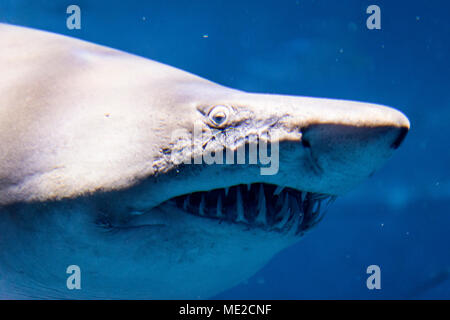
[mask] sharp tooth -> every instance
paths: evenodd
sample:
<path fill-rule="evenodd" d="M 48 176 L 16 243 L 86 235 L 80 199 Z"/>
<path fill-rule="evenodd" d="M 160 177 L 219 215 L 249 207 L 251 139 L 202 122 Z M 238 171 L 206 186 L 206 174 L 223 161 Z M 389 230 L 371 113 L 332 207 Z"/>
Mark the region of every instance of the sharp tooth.
<path fill-rule="evenodd" d="M 297 199 L 293 198 L 291 198 L 291 205 L 295 218 L 294 223 L 295 224 L 291 227 L 296 229 L 294 230 L 298 230 L 298 227 L 303 221 L 304 214 L 298 204 Z M 297 226 L 294 225 L 296 224 Z M 296 233 L 295 231 L 294 234 Z"/>
<path fill-rule="evenodd" d="M 291 214 L 291 210 L 289 207 L 284 215 L 282 220 L 273 227 L 276 229 L 282 230 L 286 225 L 288 221 Z"/>
<path fill-rule="evenodd" d="M 325 207 L 324 211 L 326 211 L 331 204 L 336 200 L 336 196 L 330 196 L 324 200 L 325 202 Z"/>
<path fill-rule="evenodd" d="M 204 216 L 205 215 L 204 212 L 205 200 L 204 193 L 202 193 L 201 200 L 199 207 L 199 214 L 200 216 Z"/>
<path fill-rule="evenodd" d="M 289 207 L 289 195 L 286 193 L 284 197 L 284 200 L 283 205 L 278 215 L 282 216 L 282 220 L 275 225 L 274 228 L 282 230 L 285 226 L 289 219 L 291 214 L 291 210 Z"/>
<path fill-rule="evenodd" d="M 264 192 L 264 189 L 262 184 L 260 184 L 259 192 L 258 203 L 257 207 L 258 213 L 257 217 L 255 218 L 255 222 L 261 224 L 266 225 L 267 223 L 266 212 L 267 214 L 266 204 L 266 200 Z"/>
<path fill-rule="evenodd" d="M 221 195 L 219 192 L 217 203 L 217 217 L 221 218 L 223 217 L 222 214 L 222 200 Z"/>
<path fill-rule="evenodd" d="M 301 192 L 301 198 L 302 204 L 304 202 L 306 198 L 307 192 Z"/>
<path fill-rule="evenodd" d="M 229 187 L 226 187 L 225 190 L 225 196 L 228 196 L 229 191 Z"/>
<path fill-rule="evenodd" d="M 242 196 L 241 191 L 239 187 L 237 187 L 236 190 L 236 194 L 237 202 L 236 200 L 237 212 L 237 217 L 236 222 L 241 222 L 248 223 L 244 216 L 244 210 Z"/>
<path fill-rule="evenodd" d="M 299 214 L 299 219 L 298 223 L 299 227 L 303 222 L 304 218 L 304 214 L 305 213 L 301 212 Z"/>
<path fill-rule="evenodd" d="M 294 214 L 295 215 L 301 212 L 301 210 L 299 206 L 298 205 L 297 199 L 294 197 L 293 197 L 289 198 L 289 199 L 291 206 L 292 210 Z"/>
<path fill-rule="evenodd" d="M 320 211 L 322 201 L 316 201 L 309 207 L 313 208 L 311 210 L 310 218 L 311 217 L 313 218 L 308 222 L 309 226 L 307 227 L 311 228 L 318 224 L 320 222 L 324 215 L 323 214 L 324 212 L 322 211 L 322 216 L 321 213 L 321 209 Z"/>
<path fill-rule="evenodd" d="M 296 232 L 297 233 L 300 216 L 301 215 L 297 212 L 296 214 L 294 211 L 294 218 L 289 230 L 287 234 L 289 236 L 295 236 Z"/>
<path fill-rule="evenodd" d="M 187 211 L 187 210 L 189 203 L 190 199 L 190 195 L 189 195 L 187 196 L 186 196 L 183 202 L 183 210 Z"/>
<path fill-rule="evenodd" d="M 313 200 L 308 200 L 306 204 L 307 204 L 305 210 L 306 208 L 306 212 L 304 212 L 306 217 L 310 218 L 313 214 L 313 210 L 312 210 L 315 203 L 313 202 L 311 201 Z"/>
<path fill-rule="evenodd" d="M 323 214 L 321 213 L 324 213 L 323 210 L 321 210 L 322 201 L 318 201 L 318 204 L 314 207 L 316 207 L 314 213 L 313 211 L 314 217 L 315 217 L 317 222 L 318 222 L 323 218 Z"/>
<path fill-rule="evenodd" d="M 329 206 L 334 200 L 335 202 L 336 197 L 334 196 L 330 196 L 325 200 L 326 202 L 326 206 Z"/>
<path fill-rule="evenodd" d="M 317 213 L 317 211 L 319 208 L 320 201 L 314 201 L 313 204 L 312 209 L 312 213 L 315 214 Z"/>
<path fill-rule="evenodd" d="M 278 187 L 274 190 L 273 195 L 278 195 L 283 191 L 284 187 L 282 186 L 276 186 Z"/>
<path fill-rule="evenodd" d="M 324 194 L 312 194 L 312 197 L 311 198 L 315 200 L 321 200 L 327 198 L 328 196 Z"/>

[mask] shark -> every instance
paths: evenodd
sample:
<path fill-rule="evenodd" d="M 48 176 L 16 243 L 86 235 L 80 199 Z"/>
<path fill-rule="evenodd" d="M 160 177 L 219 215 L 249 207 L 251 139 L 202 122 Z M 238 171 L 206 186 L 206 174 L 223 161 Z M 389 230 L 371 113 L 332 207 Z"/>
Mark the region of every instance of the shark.
<path fill-rule="evenodd" d="M 4 299 L 196 299 L 209 298 L 247 279 L 264 266 L 275 254 L 297 242 L 321 221 L 329 204 L 338 196 L 343 195 L 379 169 L 402 143 L 410 127 L 407 117 L 397 109 L 370 103 L 332 99 L 245 92 L 220 85 L 179 69 L 138 56 L 66 36 L 19 26 L 0 24 L 0 243 L 0 297 Z M 260 170 L 268 167 L 268 162 L 250 161 L 252 150 L 263 150 L 263 145 L 271 155 L 273 171 L 265 174 Z M 78 288 L 68 286 L 69 266 L 78 266 Z M 221 162 L 224 158 L 234 160 L 239 151 L 248 151 L 239 161 Z M 198 161 L 212 158 L 218 161 Z"/>

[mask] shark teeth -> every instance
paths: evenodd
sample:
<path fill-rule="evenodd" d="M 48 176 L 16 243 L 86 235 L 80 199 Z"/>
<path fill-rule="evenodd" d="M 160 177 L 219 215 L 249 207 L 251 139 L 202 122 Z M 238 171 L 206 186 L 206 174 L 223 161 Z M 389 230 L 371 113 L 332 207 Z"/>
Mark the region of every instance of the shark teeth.
<path fill-rule="evenodd" d="M 277 215 L 283 218 L 274 226 L 275 229 L 282 230 L 286 225 L 289 219 L 291 214 L 289 206 L 289 195 L 287 194 L 284 195 L 283 205 L 279 213 Z"/>
<path fill-rule="evenodd" d="M 293 220 L 291 226 L 287 232 L 287 235 L 290 236 L 295 236 L 297 233 L 298 224 L 300 215 L 298 214 L 294 214 Z"/>
<path fill-rule="evenodd" d="M 319 208 L 320 204 L 320 202 L 316 201 L 315 203 L 314 201 L 312 208 L 312 212 L 313 214 L 317 212 Z"/>
<path fill-rule="evenodd" d="M 297 200 L 293 197 L 290 202 L 290 205 L 293 211 L 294 212 L 295 212 L 293 221 L 290 228 L 288 232 L 288 235 L 296 235 L 299 227 L 303 221 L 303 217 L 304 215 L 298 204 Z"/>
<path fill-rule="evenodd" d="M 204 211 L 205 203 L 205 196 L 203 193 L 201 196 L 201 201 L 199 207 L 199 214 L 200 216 L 204 216 L 205 215 Z"/>
<path fill-rule="evenodd" d="M 307 194 L 306 192 L 301 192 L 301 199 L 302 203 L 305 202 Z"/>
<path fill-rule="evenodd" d="M 291 188 L 261 183 L 246 184 L 188 194 L 172 199 L 174 204 L 185 212 L 202 217 L 239 224 L 262 229 L 268 232 L 272 231 L 284 233 L 290 236 L 297 236 L 318 223 L 322 219 L 324 211 L 323 207 L 327 207 L 335 197 L 296 190 Z"/>
<path fill-rule="evenodd" d="M 254 221 L 258 224 L 265 225 L 267 224 L 266 213 L 267 212 L 266 207 L 266 199 L 265 197 L 263 185 L 261 184 L 259 189 L 259 193 L 257 207 L 257 211 L 258 213 Z"/>
<path fill-rule="evenodd" d="M 283 191 L 284 187 L 280 186 L 276 186 L 278 187 L 274 190 L 273 195 L 278 195 Z"/>
<path fill-rule="evenodd" d="M 241 189 L 237 187 L 236 192 L 236 205 L 237 217 L 235 221 L 237 222 L 241 222 L 248 223 L 244 216 L 244 207 L 242 197 Z"/>

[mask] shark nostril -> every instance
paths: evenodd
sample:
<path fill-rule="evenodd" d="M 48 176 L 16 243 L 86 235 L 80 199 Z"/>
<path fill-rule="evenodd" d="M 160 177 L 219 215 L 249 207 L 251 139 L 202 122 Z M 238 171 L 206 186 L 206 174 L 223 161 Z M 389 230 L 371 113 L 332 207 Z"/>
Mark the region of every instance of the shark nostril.
<path fill-rule="evenodd" d="M 307 148 L 311 148 L 311 146 L 310 142 L 306 139 L 304 138 L 306 137 L 302 137 L 302 140 L 301 140 L 303 147 Z"/>
<path fill-rule="evenodd" d="M 396 149 L 398 149 L 400 145 L 401 145 L 405 138 L 409 130 L 409 129 L 405 127 L 401 127 L 399 131 L 399 134 L 395 141 L 392 143 L 391 148 Z"/>

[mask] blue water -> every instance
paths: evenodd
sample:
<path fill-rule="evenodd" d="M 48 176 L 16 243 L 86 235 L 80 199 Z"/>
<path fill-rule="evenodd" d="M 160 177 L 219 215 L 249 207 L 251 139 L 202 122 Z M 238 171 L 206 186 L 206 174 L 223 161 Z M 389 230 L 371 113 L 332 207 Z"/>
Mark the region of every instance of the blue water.
<path fill-rule="evenodd" d="M 321 1 L 317 0 L 245 1 L 219 0 L 173 1 L 42 1 L 0 0 L 0 21 L 58 32 L 127 51 L 178 67 L 230 87 L 251 91 L 350 99 L 384 104 L 401 109 L 411 120 L 411 130 L 405 142 L 385 167 L 349 194 L 337 200 L 320 226 L 296 245 L 280 253 L 264 268 L 246 282 L 219 295 L 214 298 L 299 299 L 311 298 L 342 299 L 450 298 L 450 40 L 450 3 L 446 1 L 393 1 L 371 0 Z M 78 4 L 82 11 L 82 30 L 66 29 L 66 9 L 69 4 Z M 381 30 L 367 30 L 365 9 L 373 3 L 381 7 Z M 381 290 L 368 290 L 366 286 L 366 267 L 373 264 L 381 267 Z"/>

